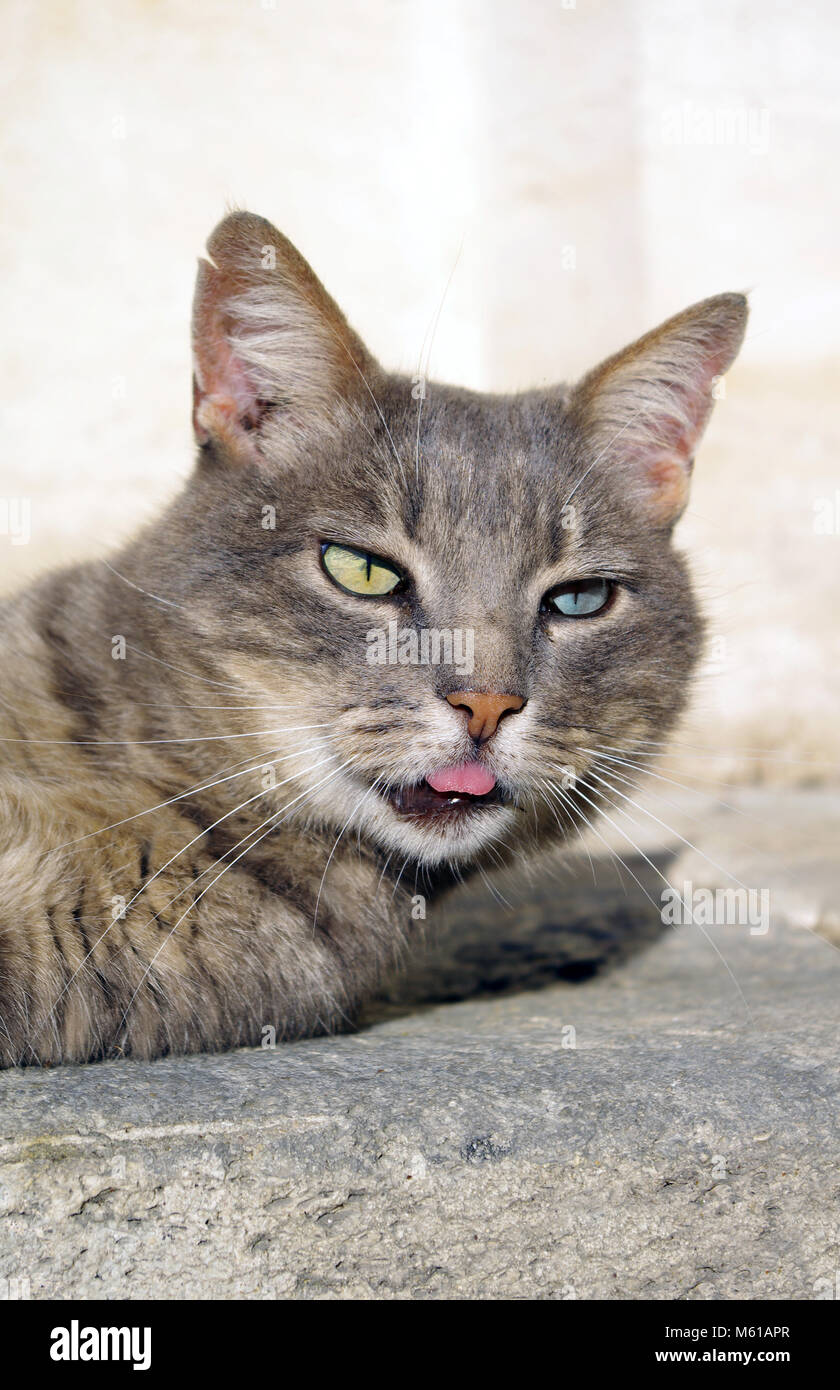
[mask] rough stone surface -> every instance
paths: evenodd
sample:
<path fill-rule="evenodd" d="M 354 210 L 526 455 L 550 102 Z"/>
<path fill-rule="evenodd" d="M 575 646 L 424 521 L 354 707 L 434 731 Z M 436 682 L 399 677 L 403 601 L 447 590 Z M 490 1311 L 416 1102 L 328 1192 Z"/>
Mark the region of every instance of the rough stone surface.
<path fill-rule="evenodd" d="M 662 870 L 676 885 L 713 886 L 732 882 L 676 836 L 624 826 L 641 852 L 624 853 L 623 888 L 598 840 L 579 871 L 533 885 L 506 908 L 478 897 L 461 909 L 462 922 L 434 925 L 407 981 L 392 988 L 355 1035 L 219 1056 L 7 1073 L 0 1075 L 0 1280 L 28 1280 L 32 1297 L 475 1298 L 797 1298 L 827 1297 L 840 1271 L 840 1223 L 837 893 L 837 798 L 825 792 L 769 797 L 739 792 L 730 811 L 696 799 L 671 813 L 680 832 L 750 887 L 770 889 L 772 913 L 767 933 L 736 925 L 662 927 L 657 915 Z"/>

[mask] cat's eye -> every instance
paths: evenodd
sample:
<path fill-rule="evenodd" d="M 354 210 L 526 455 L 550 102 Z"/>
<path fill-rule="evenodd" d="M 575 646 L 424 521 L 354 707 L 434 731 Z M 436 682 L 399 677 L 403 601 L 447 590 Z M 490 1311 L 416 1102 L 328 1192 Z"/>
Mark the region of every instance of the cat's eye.
<path fill-rule="evenodd" d="M 405 576 L 389 562 L 369 552 L 333 543 L 323 543 L 321 547 L 322 564 L 326 573 L 337 586 L 347 592 L 360 597 L 380 597 L 392 594 L 405 585 Z"/>
<path fill-rule="evenodd" d="M 565 617 L 574 618 L 590 617 L 604 610 L 608 605 L 614 593 L 615 585 L 613 581 L 602 578 L 594 578 L 574 581 L 557 586 L 546 595 L 543 601 L 543 610 L 549 613 L 557 613 Z"/>

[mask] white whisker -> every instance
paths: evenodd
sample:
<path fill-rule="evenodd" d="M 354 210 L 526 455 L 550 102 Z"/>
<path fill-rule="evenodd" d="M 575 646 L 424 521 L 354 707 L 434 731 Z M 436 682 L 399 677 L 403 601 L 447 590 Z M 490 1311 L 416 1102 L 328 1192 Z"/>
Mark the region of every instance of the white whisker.
<path fill-rule="evenodd" d="M 124 905 L 119 919 L 113 919 L 85 955 L 79 965 L 67 981 L 53 1004 L 49 1014 L 41 1027 L 51 1020 L 59 1003 L 93 954 L 95 950 L 112 930 L 118 920 L 124 919 L 130 907 L 151 884 L 169 867 L 195 844 L 223 822 L 242 811 L 245 807 L 266 796 L 266 789 L 261 789 L 259 793 L 240 803 L 203 829 L 155 871 L 141 887 Z M 306 770 L 310 771 L 335 757 L 330 754 Z M 281 786 L 293 780 L 293 776 L 276 785 Z"/>
<path fill-rule="evenodd" d="M 585 795 L 581 788 L 586 779 L 579 779 L 575 786 L 576 793 L 581 796 L 625 839 L 669 889 L 675 891 L 688 921 L 697 927 L 721 961 L 730 977 L 741 999 L 749 1021 L 752 1025 L 752 1015 L 742 989 L 729 964 L 716 944 L 706 931 L 702 923 L 697 922 L 691 910 L 682 897 L 649 857 L 632 839 L 625 830 Z M 657 904 L 651 899 L 661 916 L 661 903 Z"/>
<path fill-rule="evenodd" d="M 246 854 L 275 830 L 280 822 L 277 817 L 301 800 L 307 798 L 316 790 L 337 775 L 356 759 L 350 758 L 320 781 L 268 818 L 269 827 L 254 843 L 249 845 L 208 884 L 176 922 L 151 958 L 122 1016 L 120 1027 L 124 1026 L 129 1012 L 144 982 L 159 956 L 179 926 L 215 884 Z M 267 822 L 263 821 L 258 829 Z"/>

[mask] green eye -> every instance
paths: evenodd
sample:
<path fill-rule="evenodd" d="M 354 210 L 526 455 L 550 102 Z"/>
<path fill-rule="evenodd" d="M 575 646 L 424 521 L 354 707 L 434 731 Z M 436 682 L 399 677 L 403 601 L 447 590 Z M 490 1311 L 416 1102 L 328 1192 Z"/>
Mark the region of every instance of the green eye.
<path fill-rule="evenodd" d="M 575 581 L 558 586 L 547 595 L 544 601 L 545 611 L 559 613 L 566 617 L 576 618 L 592 616 L 605 608 L 611 599 L 615 586 L 612 581 L 600 578 Z"/>
<path fill-rule="evenodd" d="M 340 588 L 354 595 L 365 597 L 377 597 L 391 594 L 404 584 L 404 576 L 388 562 L 370 553 L 327 542 L 321 546 L 322 564 L 327 574 Z"/>

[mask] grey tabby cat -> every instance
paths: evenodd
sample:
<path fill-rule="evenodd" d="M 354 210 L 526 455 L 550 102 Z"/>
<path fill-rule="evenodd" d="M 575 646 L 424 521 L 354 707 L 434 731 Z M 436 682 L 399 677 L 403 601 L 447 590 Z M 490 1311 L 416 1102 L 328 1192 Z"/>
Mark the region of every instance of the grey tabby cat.
<path fill-rule="evenodd" d="M 435 384 L 419 402 L 409 380 L 380 368 L 295 249 L 266 220 L 238 211 L 217 226 L 199 268 L 194 314 L 196 468 L 164 515 L 112 559 L 57 572 L 4 604 L 0 705 L 0 1057 L 5 1065 L 177 1053 L 258 1043 L 266 1025 L 288 1039 L 344 1027 L 405 949 L 418 870 L 426 898 L 474 871 L 558 844 L 605 804 L 595 772 L 598 749 L 628 749 L 629 776 L 680 713 L 702 631 L 684 562 L 672 547 L 671 531 L 686 502 L 693 455 L 710 413 L 716 381 L 734 361 L 747 321 L 744 296 L 726 293 L 693 306 L 597 367 L 576 385 L 495 397 Z"/>

